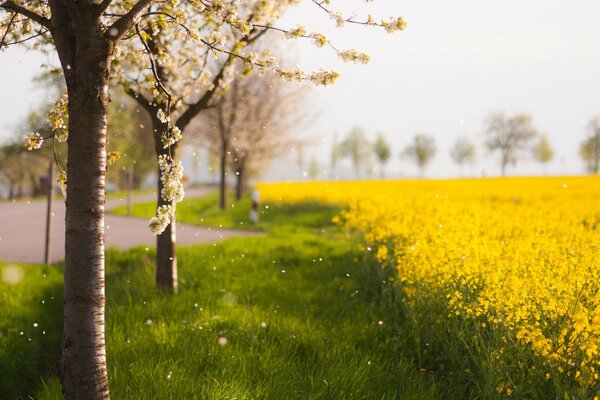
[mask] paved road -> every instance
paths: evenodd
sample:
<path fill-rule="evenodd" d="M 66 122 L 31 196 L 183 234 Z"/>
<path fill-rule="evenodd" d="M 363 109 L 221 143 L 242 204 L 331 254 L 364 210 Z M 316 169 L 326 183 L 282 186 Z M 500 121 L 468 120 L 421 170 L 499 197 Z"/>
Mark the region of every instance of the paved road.
<path fill-rule="evenodd" d="M 37 200 L 29 202 L 10 202 L 0 203 L 0 260 L 7 262 L 42 263 L 44 256 L 46 201 Z M 116 247 L 120 249 L 126 249 L 134 246 L 145 245 L 151 247 L 155 245 L 155 236 L 148 230 L 148 220 L 131 217 L 111 215 L 107 213 L 105 220 L 105 227 L 106 247 Z M 177 243 L 182 245 L 204 243 L 212 243 L 231 236 L 243 236 L 256 235 L 256 233 L 230 230 L 205 228 L 191 225 L 177 223 Z M 64 203 L 61 197 L 57 196 L 54 202 L 51 230 L 51 261 L 56 262 L 64 259 L 64 228 L 65 212 Z M 201 189 L 186 190 L 186 197 L 190 198 L 207 194 L 211 189 Z M 107 199 L 106 210 L 125 204 L 126 199 Z M 135 196 L 134 202 L 144 202 L 153 200 L 157 197 L 152 194 Z"/>

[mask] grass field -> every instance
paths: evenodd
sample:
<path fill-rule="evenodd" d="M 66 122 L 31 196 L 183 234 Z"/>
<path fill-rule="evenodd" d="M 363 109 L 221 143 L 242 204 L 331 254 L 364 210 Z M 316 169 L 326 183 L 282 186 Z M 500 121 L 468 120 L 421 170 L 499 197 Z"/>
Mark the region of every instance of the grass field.
<path fill-rule="evenodd" d="M 329 222 L 332 208 L 313 205 L 275 208 L 264 216 L 263 230 L 276 221 L 282 225 L 263 238 L 237 238 L 215 245 L 188 247 L 179 249 L 180 295 L 167 296 L 154 288 L 154 252 L 140 248 L 125 252 L 110 251 L 107 256 L 107 340 L 109 375 L 113 399 L 428 399 L 445 397 L 430 375 L 415 368 L 410 356 L 397 349 L 406 348 L 406 336 L 400 327 L 399 307 L 380 296 L 380 285 L 372 275 L 368 260 Z M 36 399 L 60 399 L 60 386 L 55 370 L 60 344 L 62 293 L 60 264 L 45 272 L 42 266 L 25 265 L 20 267 L 26 274 L 17 285 L 0 284 L 0 299 L 3 309 L 0 323 L 0 399 L 30 396 Z"/>

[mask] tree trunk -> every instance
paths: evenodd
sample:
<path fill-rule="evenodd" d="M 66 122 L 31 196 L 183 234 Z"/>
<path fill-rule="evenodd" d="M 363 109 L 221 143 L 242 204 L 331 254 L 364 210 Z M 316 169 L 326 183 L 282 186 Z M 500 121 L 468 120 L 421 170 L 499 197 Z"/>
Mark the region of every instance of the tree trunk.
<path fill-rule="evenodd" d="M 81 24 L 73 57 L 61 58 L 66 77 L 69 97 L 69 126 L 67 178 L 65 260 L 64 283 L 64 324 L 61 366 L 61 374 L 64 396 L 66 400 L 109 399 L 109 394 L 105 347 L 105 279 L 104 234 L 105 179 L 106 167 L 106 134 L 109 96 L 108 91 L 111 45 L 105 39 L 99 26 Z"/>
<path fill-rule="evenodd" d="M 226 168 L 227 148 L 226 146 L 222 146 L 220 157 L 220 201 L 219 205 L 221 210 L 225 210 L 226 206 Z"/>
<path fill-rule="evenodd" d="M 238 168 L 238 171 L 236 185 L 236 199 L 237 201 L 241 200 L 242 197 L 244 192 L 245 186 L 244 181 L 245 177 L 244 168 Z"/>
<path fill-rule="evenodd" d="M 161 234 L 157 235 L 156 248 L 157 253 L 156 260 L 156 283 L 158 288 L 163 289 L 174 294 L 178 292 L 177 264 L 176 251 L 176 229 L 175 214 L 174 212 L 171 222 Z M 152 117 L 154 132 L 156 156 L 169 155 L 175 160 L 176 144 L 172 145 L 170 149 L 164 149 L 161 140 L 161 133 L 167 129 L 167 125 L 158 120 L 155 113 Z M 162 198 L 161 193 L 164 186 L 160 178 L 160 168 L 158 168 L 158 178 L 157 207 L 165 206 L 175 206 L 173 202 L 166 201 Z"/>

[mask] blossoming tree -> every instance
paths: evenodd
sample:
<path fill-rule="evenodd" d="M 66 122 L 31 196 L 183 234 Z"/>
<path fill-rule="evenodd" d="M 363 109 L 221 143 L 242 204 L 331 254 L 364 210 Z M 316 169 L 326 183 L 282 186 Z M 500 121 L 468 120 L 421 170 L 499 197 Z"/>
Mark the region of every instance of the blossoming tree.
<path fill-rule="evenodd" d="M 13 45 L 29 45 L 58 54 L 67 89 L 50 118 L 54 134 L 44 137 L 34 131 L 25 137 L 28 149 L 40 148 L 45 140 L 67 141 L 67 170 L 60 173 L 60 182 L 66 190 L 66 221 L 64 291 L 64 326 L 60 373 L 65 399 L 109 399 L 104 330 L 105 285 L 104 262 L 104 223 L 105 179 L 107 162 L 115 158 L 106 148 L 109 85 L 119 62 L 119 45 L 139 38 L 142 47 L 139 51 L 147 61 L 133 60 L 133 64 L 148 67 L 151 74 L 145 82 L 152 95 L 151 101 L 161 109 L 155 114 L 162 125 L 160 131 L 162 148 L 167 151 L 181 136 L 180 117 L 175 124 L 172 115 L 178 104 L 185 104 L 185 98 L 162 84 L 161 69 L 169 59 L 179 53 L 186 55 L 196 64 L 196 54 L 223 54 L 229 64 L 238 59 L 250 67 L 273 72 L 286 79 L 311 81 L 320 84 L 331 84 L 336 78 L 338 73 L 322 70 L 312 73 L 279 68 L 275 59 L 246 53 L 241 49 L 224 45 L 222 37 L 243 43 L 264 30 L 279 30 L 286 35 L 309 38 L 322 45 L 329 43 L 323 35 L 308 32 L 301 26 L 288 30 L 274 27 L 271 22 L 296 0 L 244 2 L 233 0 L 29 0 L 2 0 L 0 4 L 0 49 Z M 173 203 L 183 198 L 181 166 L 168 151 L 159 155 L 158 162 L 161 173 L 161 200 L 156 217 L 151 222 L 151 228 L 158 233 L 168 227 L 174 215 Z M 330 15 L 338 26 L 350 23 L 382 27 L 390 32 L 404 29 L 405 23 L 401 17 L 379 22 L 370 16 L 362 20 L 347 18 L 330 8 L 330 0 L 311 0 L 317 9 Z M 339 52 L 341 59 L 367 61 L 367 55 L 351 50 Z M 179 36 L 157 36 L 162 29 Z M 203 106 L 198 100 L 191 108 Z M 189 46 L 182 46 L 181 36 Z M 202 29 L 211 29 L 207 35 Z"/>

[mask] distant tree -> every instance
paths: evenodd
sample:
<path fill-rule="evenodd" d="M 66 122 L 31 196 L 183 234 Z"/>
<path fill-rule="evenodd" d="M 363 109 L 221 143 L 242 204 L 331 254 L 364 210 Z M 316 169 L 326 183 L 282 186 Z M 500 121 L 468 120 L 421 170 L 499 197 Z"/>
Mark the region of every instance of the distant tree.
<path fill-rule="evenodd" d="M 44 147 L 37 152 L 29 152 L 23 145 L 21 136 L 7 140 L 0 147 L 0 180 L 8 190 L 8 198 L 13 199 L 20 198 L 26 195 L 37 195 L 39 191 L 39 180 L 41 176 L 45 176 L 48 169 L 48 161 L 56 157 L 64 166 L 63 146 L 57 146 L 53 149 Z M 46 136 L 52 133 L 47 118 L 48 107 L 40 107 L 39 109 L 28 114 L 20 124 L 18 130 L 29 131 L 36 131 L 40 134 Z"/>
<path fill-rule="evenodd" d="M 524 114 L 518 114 L 510 118 L 501 112 L 491 114 L 487 121 L 485 135 L 486 137 L 485 144 L 490 152 L 500 151 L 501 156 L 500 163 L 502 176 L 505 176 L 507 164 L 515 165 L 529 145 L 530 141 L 538 134 L 533 125 L 531 116 Z"/>
<path fill-rule="evenodd" d="M 38 178 L 43 175 L 48 166 L 47 159 L 38 154 L 33 155 L 22 146 L 22 140 L 17 141 L 12 141 L 0 147 L 0 180 L 8 190 L 8 199 L 18 199 L 28 194 L 35 195 L 38 193 Z"/>
<path fill-rule="evenodd" d="M 315 158 L 313 157 L 312 157 L 309 163 L 308 172 L 308 177 L 313 181 L 317 179 L 319 174 L 319 165 Z"/>
<path fill-rule="evenodd" d="M 107 180 L 118 185 L 119 189 L 123 190 L 127 188 L 129 169 L 133 171 L 133 188 L 139 188 L 145 177 L 151 172 L 155 170 L 156 165 L 151 121 L 145 110 L 135 103 L 127 96 L 122 93 L 117 92 L 111 96 L 113 101 L 109 104 L 109 109 L 107 147 L 107 151 L 117 151 L 121 156 L 107 171 Z"/>
<path fill-rule="evenodd" d="M 590 134 L 581 144 L 580 149 L 580 156 L 586 165 L 586 169 L 591 173 L 597 175 L 600 169 L 600 117 L 596 117 L 591 120 L 588 126 Z"/>
<path fill-rule="evenodd" d="M 459 167 L 460 171 L 460 175 L 462 176 L 462 166 L 466 163 L 474 163 L 476 158 L 476 148 L 474 144 L 468 139 L 464 137 L 458 137 L 454 143 L 454 144 L 450 150 L 450 155 L 452 159 Z"/>
<path fill-rule="evenodd" d="M 377 159 L 380 165 L 380 177 L 383 178 L 384 176 L 384 172 L 385 166 L 388 162 L 391 156 L 391 150 L 389 145 L 382 134 L 379 134 L 373 146 L 374 151 Z"/>
<path fill-rule="evenodd" d="M 339 147 L 337 132 L 333 137 L 332 145 L 331 150 L 331 172 L 332 176 L 335 176 L 335 172 L 340 158 L 341 158 L 340 149 L 340 145 Z"/>
<path fill-rule="evenodd" d="M 419 170 L 419 176 L 422 177 L 424 169 L 433 158 L 435 156 L 437 149 L 435 145 L 435 139 L 432 137 L 422 133 L 415 135 L 411 144 L 405 148 L 400 157 L 406 157 L 411 159 L 416 162 Z"/>
<path fill-rule="evenodd" d="M 342 157 L 346 158 L 350 158 L 354 168 L 355 177 L 358 178 L 360 175 L 360 171 L 369 161 L 371 154 L 371 146 L 365 135 L 365 131 L 360 127 L 354 127 L 351 131 L 339 145 L 339 152 Z"/>
<path fill-rule="evenodd" d="M 532 149 L 532 153 L 535 160 L 539 162 L 542 166 L 545 174 L 545 167 L 547 163 L 551 161 L 554 157 L 554 152 L 552 147 L 546 135 L 541 135 L 538 143 L 534 145 Z"/>
<path fill-rule="evenodd" d="M 292 130 L 300 125 L 302 104 L 306 90 L 273 76 L 265 76 L 261 79 L 235 79 L 229 88 L 216 103 L 213 108 L 204 112 L 195 122 L 195 131 L 220 157 L 220 207 L 224 210 L 226 203 L 225 179 L 228 166 L 233 170 L 236 178 L 236 199 L 240 199 L 246 187 L 248 176 L 254 173 L 281 150 L 296 144 L 300 150 L 302 143 L 291 136 Z"/>

